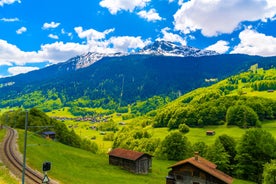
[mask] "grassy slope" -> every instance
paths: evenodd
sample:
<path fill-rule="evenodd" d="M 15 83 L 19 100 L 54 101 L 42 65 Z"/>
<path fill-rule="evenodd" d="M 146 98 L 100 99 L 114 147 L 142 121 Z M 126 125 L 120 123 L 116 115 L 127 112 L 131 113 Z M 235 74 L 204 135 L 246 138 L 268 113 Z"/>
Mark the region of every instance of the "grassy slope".
<path fill-rule="evenodd" d="M 167 167 L 173 163 L 169 161 L 164 161 L 154 160 L 152 173 L 148 175 L 136 175 L 123 170 L 117 167 L 108 164 L 108 158 L 107 154 L 93 154 L 86 151 L 81 150 L 66 146 L 56 142 L 43 139 L 33 135 L 29 135 L 28 138 L 27 157 L 27 161 L 30 165 L 38 170 L 41 170 L 42 164 L 44 161 L 48 161 L 52 162 L 52 169 L 48 172 L 49 178 L 58 178 L 62 183 L 67 184 L 73 184 L 77 183 L 88 184 L 122 183 L 132 183 L 136 184 L 149 183 L 160 183 L 164 182 L 168 171 Z M 24 132 L 20 131 L 19 147 L 22 151 L 23 139 L 23 133 Z"/>
<path fill-rule="evenodd" d="M 52 162 L 52 169 L 48 172 L 49 178 L 56 178 L 63 183 L 69 184 L 73 183 L 92 184 L 125 183 L 141 184 L 150 183 L 164 183 L 168 172 L 168 166 L 176 162 L 168 161 L 162 161 L 154 159 L 152 171 L 149 175 L 136 175 L 123 170 L 118 167 L 109 165 L 108 162 L 108 158 L 107 154 L 94 154 L 78 149 L 72 148 L 50 140 L 43 139 L 39 137 L 29 134 L 28 136 L 27 159 L 28 164 L 40 171 L 43 162 L 48 161 Z M 235 128 L 228 132 L 229 128 L 219 127 L 216 131 L 220 130 L 225 133 L 232 133 L 238 130 Z M 203 141 L 211 143 L 219 133 L 217 135 L 209 137 L 205 135 Z M 21 130 L 20 132 L 19 146 L 22 151 L 23 143 L 23 132 Z M 233 183 L 250 184 L 250 182 L 239 180 L 235 180 Z M 190 133 L 195 135 L 203 130 L 192 129 Z M 267 125 L 276 125 L 276 121 L 272 123 L 268 123 Z M 153 136 L 162 136 L 162 132 L 161 134 Z M 163 129 L 164 133 L 168 130 Z M 192 139 L 189 135 L 190 140 Z"/>

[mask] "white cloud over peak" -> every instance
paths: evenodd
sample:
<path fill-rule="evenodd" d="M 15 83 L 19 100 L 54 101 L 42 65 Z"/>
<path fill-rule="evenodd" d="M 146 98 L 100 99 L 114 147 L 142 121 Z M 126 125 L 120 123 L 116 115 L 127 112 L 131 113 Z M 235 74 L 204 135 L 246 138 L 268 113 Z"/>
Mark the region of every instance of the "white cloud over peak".
<path fill-rule="evenodd" d="M 144 41 L 138 36 L 139 37 L 127 36 L 123 36 L 119 37 L 112 37 L 108 40 L 109 44 L 113 45 L 113 49 L 114 48 L 116 52 L 127 52 L 133 49 L 142 48 L 146 46 L 146 45 L 150 43 L 150 40 L 146 40 Z"/>
<path fill-rule="evenodd" d="M 120 11 L 124 10 L 126 11 L 133 12 L 133 11 L 136 7 L 141 8 L 145 7 L 147 3 L 151 1 L 152 0 L 103 0 L 98 4 L 103 7 L 108 9 L 111 14 L 115 14 Z"/>
<path fill-rule="evenodd" d="M 21 27 L 20 29 L 16 30 L 16 32 L 17 34 L 21 34 L 27 31 L 27 28 L 25 27 Z"/>
<path fill-rule="evenodd" d="M 193 0 L 182 3 L 181 7 L 174 15 L 174 25 L 176 30 L 179 30 L 186 34 L 199 30 L 201 30 L 201 33 L 205 36 L 216 36 L 222 33 L 231 33 L 238 27 L 241 22 L 246 21 L 251 21 L 272 19 L 276 14 L 276 5 L 275 0 L 233 0 L 229 1 L 217 0 Z"/>
<path fill-rule="evenodd" d="M 16 2 L 21 3 L 21 1 L 19 0 L 0 0 L 0 6 L 4 6 L 4 4 L 12 4 Z"/>
<path fill-rule="evenodd" d="M 73 43 L 69 42 L 70 43 L 57 42 L 50 44 L 46 44 L 41 46 L 40 50 L 36 51 L 27 52 L 22 50 L 16 46 L 11 44 L 4 40 L 0 40 L 0 63 L 3 65 L 12 66 L 13 64 L 21 66 L 23 66 L 27 63 L 36 63 L 48 61 L 53 64 L 65 61 L 71 57 L 87 52 L 89 48 L 87 45 L 82 45 L 77 43 Z"/>
<path fill-rule="evenodd" d="M 156 39 L 159 40 L 163 40 L 168 41 L 175 42 L 179 43 L 184 46 L 185 45 L 187 45 L 187 43 L 185 39 L 186 38 L 181 37 L 180 35 L 169 32 L 170 30 L 170 28 L 166 27 L 167 28 L 163 28 L 161 31 L 161 32 L 163 35 L 163 37 L 161 38 Z"/>
<path fill-rule="evenodd" d="M 234 47 L 233 51 L 230 52 L 233 53 L 241 53 L 251 55 L 270 56 L 275 56 L 276 54 L 276 37 L 268 36 L 264 34 L 258 32 L 254 30 L 248 29 L 246 29 L 239 34 L 240 43 L 236 46 Z"/>
<path fill-rule="evenodd" d="M 16 17 L 14 18 L 1 18 L 0 20 L 4 22 L 16 22 L 20 20 Z"/>
<path fill-rule="evenodd" d="M 153 22 L 162 20 L 162 16 L 161 18 L 158 13 L 157 13 L 155 9 L 151 9 L 148 11 L 143 10 L 137 13 L 140 17 L 145 19 L 150 22 L 150 21 L 154 21 Z"/>
<path fill-rule="evenodd" d="M 225 53 L 229 50 L 230 46 L 229 48 L 229 42 L 222 40 L 217 41 L 215 44 L 209 46 L 206 48 L 204 49 L 206 50 L 210 50 L 215 51 L 221 54 Z"/>
<path fill-rule="evenodd" d="M 52 21 L 53 22 L 47 23 L 47 22 L 43 24 L 42 29 L 52 29 L 57 28 L 60 24 L 61 23 L 56 23 Z"/>
<path fill-rule="evenodd" d="M 17 75 L 22 73 L 26 73 L 34 70 L 38 70 L 40 68 L 36 67 L 30 67 L 18 66 L 14 66 L 16 67 L 12 67 L 8 68 L 8 72 L 12 75 Z"/>

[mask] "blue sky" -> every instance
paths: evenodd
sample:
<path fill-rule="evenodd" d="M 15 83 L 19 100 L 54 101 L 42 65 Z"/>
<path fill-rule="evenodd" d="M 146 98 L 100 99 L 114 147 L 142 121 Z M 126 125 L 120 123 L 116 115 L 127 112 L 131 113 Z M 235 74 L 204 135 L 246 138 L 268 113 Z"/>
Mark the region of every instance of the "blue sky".
<path fill-rule="evenodd" d="M 220 53 L 242 53 L 251 55 L 270 56 L 276 56 L 276 0 L 80 0 L 76 1 L 60 0 L 0 0 L 0 78 L 26 72 L 64 61 L 70 58 L 90 51 L 95 52 L 129 52 L 139 49 L 156 40 L 165 40 L 202 49 L 214 50 Z"/>

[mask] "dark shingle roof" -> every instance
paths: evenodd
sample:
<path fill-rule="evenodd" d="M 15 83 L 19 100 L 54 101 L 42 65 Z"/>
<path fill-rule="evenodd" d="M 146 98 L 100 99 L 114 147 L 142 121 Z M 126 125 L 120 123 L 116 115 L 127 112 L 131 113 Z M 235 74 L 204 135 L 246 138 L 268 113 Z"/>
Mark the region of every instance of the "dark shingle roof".
<path fill-rule="evenodd" d="M 124 149 L 120 148 L 116 148 L 114 149 L 108 153 L 111 156 L 113 156 L 126 159 L 128 160 L 132 160 L 134 161 L 143 156 L 143 155 L 147 155 L 151 157 L 153 156 L 150 155 L 145 153 L 129 150 Z"/>
<path fill-rule="evenodd" d="M 175 167 L 189 163 L 202 170 L 219 179 L 222 181 L 223 181 L 228 184 L 230 184 L 233 182 L 233 178 L 230 176 L 215 168 L 218 167 L 213 163 L 203 158 L 204 157 L 197 156 L 198 159 L 197 159 L 194 157 L 189 158 L 185 160 L 180 161 L 173 165 L 168 168 L 172 168 Z"/>

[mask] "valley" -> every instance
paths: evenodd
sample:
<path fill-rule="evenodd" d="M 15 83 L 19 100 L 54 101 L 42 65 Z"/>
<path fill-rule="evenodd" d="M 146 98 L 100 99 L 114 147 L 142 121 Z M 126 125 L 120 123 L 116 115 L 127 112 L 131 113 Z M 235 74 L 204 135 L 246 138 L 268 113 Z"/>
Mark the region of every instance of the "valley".
<path fill-rule="evenodd" d="M 78 69 L 64 70 L 73 63 L 84 62 L 84 57 L 79 56 L 61 64 L 51 66 L 44 69 L 13 77 L 1 79 L 0 112 L 0 120 L 2 125 L 13 127 L 19 131 L 19 147 L 22 153 L 25 110 L 29 111 L 29 126 L 34 128 L 29 129 L 28 148 L 27 163 L 39 171 L 44 160 L 51 160 L 53 164 L 52 177 L 62 183 L 96 183 L 126 183 L 130 180 L 134 183 L 163 183 L 168 173 L 168 167 L 177 161 L 191 157 L 196 152 L 216 164 L 220 170 L 234 177 L 234 183 L 249 183 L 262 181 L 263 173 L 270 174 L 263 166 L 276 158 L 275 152 L 276 142 L 276 80 L 275 57 L 265 58 L 256 56 L 236 55 L 214 55 L 199 57 L 186 57 L 164 56 L 159 49 L 157 54 L 149 55 L 136 55 L 103 57 L 98 61 L 91 60 L 92 64 Z M 152 170 L 148 175 L 135 175 L 119 168 L 108 164 L 108 152 L 117 147 L 143 152 L 154 156 Z M 56 133 L 55 141 L 41 138 L 42 133 L 41 126 L 50 126 L 47 130 Z M 51 71 L 56 71 L 53 77 L 60 76 L 55 80 L 49 78 L 45 80 L 44 74 Z M 248 176 L 245 167 L 252 167 Z M 249 158 L 245 158 L 245 154 L 253 154 Z M 251 159 L 251 165 L 244 160 Z M 167 49 L 168 44 L 159 48 Z M 253 140 L 256 135 L 261 139 Z M 31 79 L 27 84 L 25 79 Z M 248 142 L 255 141 L 253 145 Z M 223 60 L 224 65 L 219 64 Z M 211 131 L 211 135 L 206 134 Z"/>

